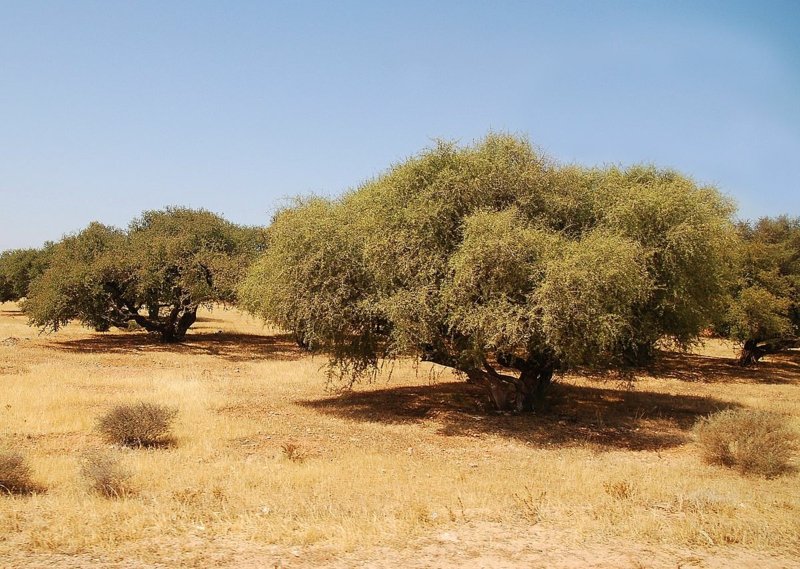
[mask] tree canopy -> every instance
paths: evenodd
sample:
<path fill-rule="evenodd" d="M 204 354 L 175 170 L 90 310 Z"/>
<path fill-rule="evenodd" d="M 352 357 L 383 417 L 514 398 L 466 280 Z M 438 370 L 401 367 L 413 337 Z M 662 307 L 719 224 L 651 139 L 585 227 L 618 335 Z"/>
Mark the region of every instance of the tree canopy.
<path fill-rule="evenodd" d="M 164 341 L 179 341 L 195 321 L 198 306 L 216 303 L 229 303 L 235 301 L 235 285 L 244 269 L 264 244 L 262 230 L 239 227 L 208 211 L 182 208 L 169 208 L 165 210 L 146 212 L 132 222 L 126 232 L 94 222 L 79 233 L 67 237 L 52 247 L 48 267 L 31 285 L 23 308 L 34 325 L 55 330 L 74 319 L 101 331 L 114 327 L 126 328 L 133 322 L 150 332 L 159 334 Z"/>
<path fill-rule="evenodd" d="M 737 227 L 742 243 L 741 269 L 734 288 L 733 298 L 726 322 L 729 335 L 744 344 L 739 363 L 746 365 L 756 362 L 765 354 L 797 345 L 800 337 L 800 218 L 780 216 L 775 218 L 763 218 L 754 223 L 742 223 Z"/>
<path fill-rule="evenodd" d="M 0 253 L 0 302 L 17 301 L 26 297 L 30 283 L 45 270 L 48 260 L 48 251 L 50 244 L 40 249 L 31 248 L 10 250 Z"/>
<path fill-rule="evenodd" d="M 311 349 L 330 353 L 333 366 L 352 381 L 376 366 L 380 358 L 414 356 L 455 368 L 484 386 L 498 409 L 531 409 L 536 391 L 548 382 L 556 369 L 574 366 L 618 367 L 648 360 L 658 340 L 665 337 L 687 346 L 723 308 L 722 299 L 731 275 L 730 251 L 735 241 L 731 203 L 712 187 L 700 187 L 679 173 L 650 166 L 591 168 L 559 165 L 538 153 L 526 140 L 506 135 L 491 135 L 471 147 L 440 143 L 337 199 L 309 198 L 279 212 L 268 231 L 270 245 L 240 285 L 240 296 L 246 309 L 295 333 Z"/>

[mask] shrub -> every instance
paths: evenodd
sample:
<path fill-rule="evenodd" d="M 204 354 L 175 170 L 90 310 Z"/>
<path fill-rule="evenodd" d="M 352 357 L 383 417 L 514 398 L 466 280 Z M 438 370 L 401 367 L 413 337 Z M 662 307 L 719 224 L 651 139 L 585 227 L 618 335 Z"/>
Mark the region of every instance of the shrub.
<path fill-rule="evenodd" d="M 0 491 L 11 494 L 20 494 L 31 493 L 41 490 L 32 480 L 32 471 L 24 457 L 20 454 L 15 452 L 4 452 L 0 454 Z"/>
<path fill-rule="evenodd" d="M 168 446 L 174 443 L 171 433 L 172 424 L 177 414 L 177 409 L 167 406 L 143 402 L 132 404 L 118 405 L 99 419 L 98 429 L 107 441 L 125 446 L 142 447 Z"/>
<path fill-rule="evenodd" d="M 300 445 L 290 442 L 282 445 L 282 451 L 285 457 L 289 460 L 295 462 L 303 462 L 308 457 L 308 453 Z"/>
<path fill-rule="evenodd" d="M 739 409 L 721 411 L 699 421 L 695 428 L 695 433 L 704 457 L 707 462 L 733 468 L 744 474 L 755 474 L 767 477 L 773 477 L 792 469 L 792 456 L 797 447 L 797 436 L 781 416 L 769 412 Z"/>
<path fill-rule="evenodd" d="M 95 492 L 110 498 L 124 497 L 134 493 L 130 480 L 133 474 L 120 464 L 117 458 L 105 453 L 94 451 L 84 455 L 81 466 L 81 473 Z"/>

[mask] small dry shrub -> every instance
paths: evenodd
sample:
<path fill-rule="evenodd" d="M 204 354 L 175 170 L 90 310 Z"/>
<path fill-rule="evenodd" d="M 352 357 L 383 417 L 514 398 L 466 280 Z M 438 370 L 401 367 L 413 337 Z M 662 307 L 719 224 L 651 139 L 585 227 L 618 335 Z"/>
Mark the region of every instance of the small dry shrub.
<path fill-rule="evenodd" d="M 536 492 L 524 485 L 524 492 L 516 493 L 512 495 L 518 507 L 520 514 L 532 524 L 538 524 L 543 518 L 544 508 L 544 504 L 547 494 L 544 490 Z"/>
<path fill-rule="evenodd" d="M 0 454 L 0 492 L 10 494 L 25 494 L 32 493 L 42 490 L 32 479 L 32 471 L 26 460 L 20 453 L 14 452 L 4 452 Z"/>
<path fill-rule="evenodd" d="M 767 477 L 774 477 L 792 469 L 791 461 L 797 446 L 797 436 L 789 426 L 783 417 L 769 412 L 739 409 L 732 409 L 719 412 L 700 420 L 695 427 L 695 434 L 702 451 L 704 459 L 709 463 L 727 466 L 745 474 L 755 474 Z"/>
<path fill-rule="evenodd" d="M 617 500 L 626 500 L 632 498 L 636 493 L 636 488 L 632 483 L 626 480 L 618 480 L 611 482 L 605 482 L 603 486 L 608 495 Z"/>
<path fill-rule="evenodd" d="M 171 435 L 172 424 L 177 415 L 177 409 L 167 406 L 143 402 L 131 404 L 118 405 L 101 417 L 98 423 L 98 429 L 107 441 L 125 446 L 138 447 L 162 447 L 174 444 L 174 440 Z"/>
<path fill-rule="evenodd" d="M 132 473 L 121 465 L 117 457 L 98 451 L 93 451 L 84 455 L 81 466 L 81 475 L 85 478 L 92 490 L 108 498 L 119 498 L 128 496 L 135 493 L 131 483 Z"/>
<path fill-rule="evenodd" d="M 286 443 L 282 445 L 282 449 L 284 456 L 291 461 L 296 462 L 301 462 L 305 461 L 308 456 L 308 452 L 299 445 L 294 443 Z"/>

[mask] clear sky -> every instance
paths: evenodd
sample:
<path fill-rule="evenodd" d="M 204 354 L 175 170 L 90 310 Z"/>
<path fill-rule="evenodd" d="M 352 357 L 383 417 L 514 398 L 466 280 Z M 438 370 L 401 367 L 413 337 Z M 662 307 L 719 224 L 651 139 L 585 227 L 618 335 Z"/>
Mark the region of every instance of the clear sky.
<path fill-rule="evenodd" d="M 554 159 L 590 165 L 647 162 L 684 171 L 700 182 L 714 184 L 738 201 L 742 218 L 800 212 L 800 0 L 736 2 L 489 1 L 256 1 L 0 1 L 0 249 L 39 245 L 96 220 L 121 227 L 143 210 L 172 205 L 205 207 L 239 223 L 265 224 L 281 199 L 300 193 L 338 194 L 442 138 L 468 143 L 492 130 L 524 134 Z"/>

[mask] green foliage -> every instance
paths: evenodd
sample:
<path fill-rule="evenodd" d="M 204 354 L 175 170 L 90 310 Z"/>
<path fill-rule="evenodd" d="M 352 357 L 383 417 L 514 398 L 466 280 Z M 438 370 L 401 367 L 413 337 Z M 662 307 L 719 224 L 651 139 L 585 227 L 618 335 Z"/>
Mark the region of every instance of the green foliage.
<path fill-rule="evenodd" d="M 52 248 L 48 269 L 31 283 L 27 299 L 23 304 L 23 308 L 33 324 L 56 330 L 74 319 L 79 319 L 84 323 L 100 330 L 108 330 L 115 316 L 112 305 L 108 300 L 110 293 L 106 291 L 106 283 L 123 279 L 127 270 L 122 252 L 124 243 L 124 235 L 121 231 L 93 222 L 86 229 L 75 235 L 66 237 Z"/>
<path fill-rule="evenodd" d="M 745 223 L 738 227 L 742 242 L 741 274 L 735 288 L 727 319 L 727 331 L 732 338 L 745 342 L 757 343 L 767 340 L 800 336 L 800 219 L 782 216 L 775 218 L 763 218 L 752 225 Z"/>
<path fill-rule="evenodd" d="M 257 314 L 294 333 L 300 342 L 309 347 L 326 350 L 337 356 L 343 364 L 349 361 L 364 367 L 355 355 L 378 349 L 368 329 L 372 314 L 369 306 L 360 301 L 371 286 L 357 248 L 350 240 L 352 236 L 345 231 L 346 225 L 337 215 L 339 211 L 329 201 L 319 198 L 299 201 L 294 207 L 278 213 L 268 231 L 269 249 L 251 269 L 239 287 L 240 303 L 250 312 Z"/>
<path fill-rule="evenodd" d="M 572 365 L 615 366 L 649 355 L 656 341 L 665 335 L 685 346 L 722 310 L 721 298 L 731 274 L 732 205 L 713 188 L 701 188 L 679 174 L 650 167 L 595 169 L 560 166 L 539 155 L 527 141 L 505 135 L 490 135 L 474 146 L 462 148 L 444 142 L 402 163 L 337 200 L 310 199 L 280 213 L 269 230 L 270 247 L 255 264 L 239 290 L 245 306 L 255 314 L 306 337 L 312 347 L 332 354 L 336 367 L 353 378 L 385 356 L 415 355 L 460 369 L 472 377 L 497 379 L 491 359 L 520 370 L 520 376 L 500 378 L 528 396 L 527 378 L 549 379 L 550 369 Z"/>
<path fill-rule="evenodd" d="M 621 358 L 635 350 L 642 341 L 640 313 L 650 300 L 654 292 L 654 275 L 648 271 L 647 254 L 641 244 L 620 234 L 602 228 L 585 233 L 581 239 L 568 242 L 548 264 L 536 294 L 532 300 L 539 312 L 541 329 L 547 343 L 562 361 L 577 364 L 598 364 L 621 363 Z"/>
<path fill-rule="evenodd" d="M 0 302 L 19 300 L 27 296 L 29 284 L 46 269 L 48 258 L 48 246 L 42 249 L 21 249 L 5 251 L 0 254 Z"/>
<path fill-rule="evenodd" d="M 177 415 L 177 409 L 168 406 L 142 402 L 132 404 L 117 405 L 99 419 L 98 424 L 98 430 L 108 442 L 119 444 L 124 446 L 139 447 L 166 446 L 172 443 L 171 431 L 173 423 Z"/>
<path fill-rule="evenodd" d="M 65 238 L 50 249 L 48 269 L 32 283 L 23 308 L 34 325 L 55 330 L 74 319 L 101 332 L 115 326 L 126 330 L 132 321 L 168 341 L 181 340 L 195 319 L 198 305 L 235 302 L 235 285 L 243 269 L 264 246 L 263 232 L 254 229 L 238 227 L 210 212 L 180 208 L 146 212 L 124 231 L 94 223 L 79 233 Z"/>
<path fill-rule="evenodd" d="M 769 412 L 739 409 L 721 411 L 701 420 L 695 427 L 695 434 L 705 460 L 710 463 L 733 468 L 744 474 L 755 474 L 767 477 L 773 477 L 791 470 L 793 454 L 797 449 L 798 437 L 783 417 Z"/>

